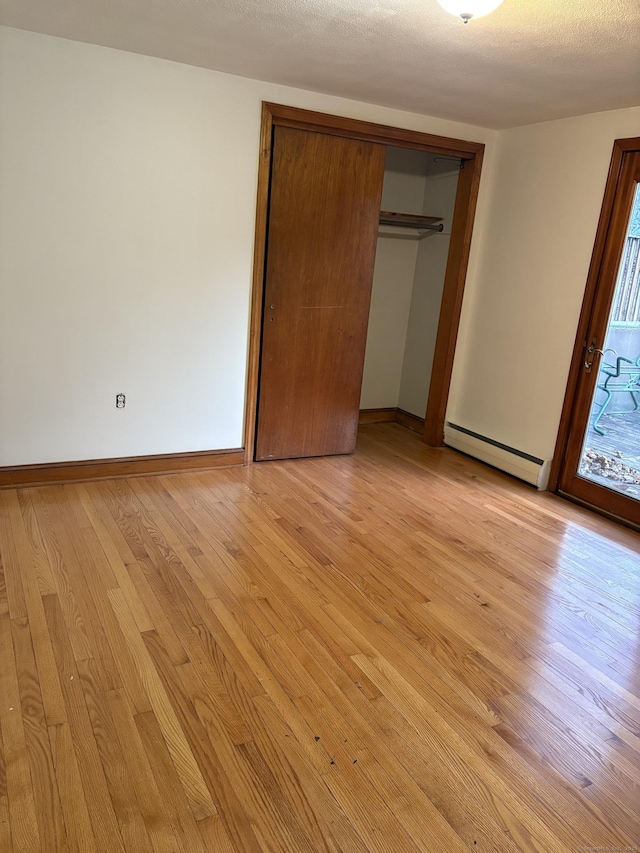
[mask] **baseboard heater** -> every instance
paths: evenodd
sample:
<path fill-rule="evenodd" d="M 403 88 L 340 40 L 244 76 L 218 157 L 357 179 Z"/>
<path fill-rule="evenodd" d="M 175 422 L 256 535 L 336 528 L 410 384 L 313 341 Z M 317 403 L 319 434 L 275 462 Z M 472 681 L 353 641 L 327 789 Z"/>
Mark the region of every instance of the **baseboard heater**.
<path fill-rule="evenodd" d="M 506 472 L 542 490 L 547 488 L 551 460 L 544 460 L 452 423 L 448 422 L 445 426 L 445 444 Z"/>

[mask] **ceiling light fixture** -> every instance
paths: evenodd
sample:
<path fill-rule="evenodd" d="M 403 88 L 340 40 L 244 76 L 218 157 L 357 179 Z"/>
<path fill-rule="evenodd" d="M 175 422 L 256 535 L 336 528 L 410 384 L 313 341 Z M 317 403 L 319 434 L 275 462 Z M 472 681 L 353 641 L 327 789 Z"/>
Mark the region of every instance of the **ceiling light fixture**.
<path fill-rule="evenodd" d="M 495 10 L 504 0 L 438 0 L 438 3 L 448 12 L 461 18 L 466 25 L 470 19 L 483 16 Z"/>

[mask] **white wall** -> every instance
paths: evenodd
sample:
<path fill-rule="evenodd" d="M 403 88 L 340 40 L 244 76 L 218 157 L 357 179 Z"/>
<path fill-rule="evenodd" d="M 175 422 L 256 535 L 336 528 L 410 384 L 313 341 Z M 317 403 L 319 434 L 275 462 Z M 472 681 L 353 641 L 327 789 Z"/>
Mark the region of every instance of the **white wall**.
<path fill-rule="evenodd" d="M 431 175 L 425 180 L 423 208 L 423 214 L 443 217 L 443 231 L 430 234 L 419 243 L 408 323 L 398 404 L 400 408 L 421 418 L 425 416 L 431 377 L 440 310 L 444 283 L 459 170 L 454 172 Z"/>
<path fill-rule="evenodd" d="M 546 459 L 553 451 L 573 342 L 614 138 L 640 135 L 640 107 L 496 132 L 313 93 L 252 81 L 148 57 L 2 28 L 0 50 L 0 394 L 0 465 L 235 447 L 241 445 L 261 100 L 269 100 L 427 132 L 488 142 L 448 416 L 452 422 Z M 113 398 L 120 390 L 128 395 L 127 409 L 116 412 Z"/>
<path fill-rule="evenodd" d="M 241 446 L 261 100 L 268 100 L 443 135 L 490 143 L 497 135 L 494 131 L 245 79 L 124 52 L 3 28 L 0 37 L 0 240 L 0 465 L 9 465 L 235 447 Z M 127 395 L 127 409 L 116 412 L 114 397 L 120 391 Z M 469 278 L 473 281 L 478 251 L 474 248 Z M 486 194 L 482 191 L 479 212 L 482 220 Z M 490 183 L 491 145 L 485 174 Z M 464 365 L 458 379 L 465 383 Z"/>
<path fill-rule="evenodd" d="M 392 227 L 383 228 L 378 239 L 374 271 L 360 405 L 361 409 L 378 408 L 396 408 L 398 404 L 405 346 L 419 243 L 414 239 L 403 239 L 402 234 Z M 426 156 L 424 152 L 388 147 L 386 157 L 381 209 L 387 211 L 421 214 L 423 210 L 424 193 L 426 180 Z"/>
<path fill-rule="evenodd" d="M 576 331 L 614 139 L 640 135 L 640 107 L 572 118 L 504 131 L 499 134 L 487 215 L 482 215 L 474 239 L 479 238 L 481 249 L 480 265 L 468 281 L 454 371 L 448 420 L 542 459 L 552 458 Z"/>
<path fill-rule="evenodd" d="M 443 219 L 443 233 L 434 233 L 423 239 L 403 239 L 403 231 L 382 226 L 377 245 L 361 399 L 361 408 L 401 408 L 420 417 L 425 415 L 448 251 L 456 189 L 459 171 L 430 175 L 432 154 L 389 147 L 387 155 L 382 201 L 382 210 L 438 216 Z"/>
<path fill-rule="evenodd" d="M 380 408 L 396 408 L 398 404 L 403 365 L 405 346 L 418 249 L 418 240 L 409 240 L 380 235 L 378 239 L 374 272 L 360 406 L 361 409 Z"/>
<path fill-rule="evenodd" d="M 423 209 L 426 174 L 426 160 L 429 155 L 424 152 L 388 146 L 385 161 L 385 172 L 381 204 L 381 210 L 405 213 L 422 214 Z"/>

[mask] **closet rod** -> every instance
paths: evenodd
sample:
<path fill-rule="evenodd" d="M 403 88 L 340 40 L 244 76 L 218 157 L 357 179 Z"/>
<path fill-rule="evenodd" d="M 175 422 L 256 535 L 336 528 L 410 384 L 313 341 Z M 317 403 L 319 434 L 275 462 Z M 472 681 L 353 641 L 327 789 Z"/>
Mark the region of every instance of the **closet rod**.
<path fill-rule="evenodd" d="M 413 229 L 441 232 L 443 231 L 442 217 L 424 216 L 413 214 L 404 214 L 388 211 L 381 211 L 379 221 L 380 225 L 388 225 L 396 227 L 415 228 Z"/>
<path fill-rule="evenodd" d="M 403 228 L 408 228 L 416 230 L 426 230 L 436 232 L 442 232 L 444 227 L 442 223 L 438 224 L 412 224 L 404 222 L 392 221 L 386 221 L 381 218 L 379 224 L 382 225 Z"/>

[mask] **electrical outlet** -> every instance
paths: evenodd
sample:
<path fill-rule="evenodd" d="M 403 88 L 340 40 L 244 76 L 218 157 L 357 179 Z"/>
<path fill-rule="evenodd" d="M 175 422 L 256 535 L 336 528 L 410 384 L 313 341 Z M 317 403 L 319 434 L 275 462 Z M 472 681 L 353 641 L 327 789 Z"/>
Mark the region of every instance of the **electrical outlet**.
<path fill-rule="evenodd" d="M 123 409 L 125 406 L 126 402 L 126 398 L 125 394 L 120 393 L 116 395 L 116 408 L 119 409 Z"/>

